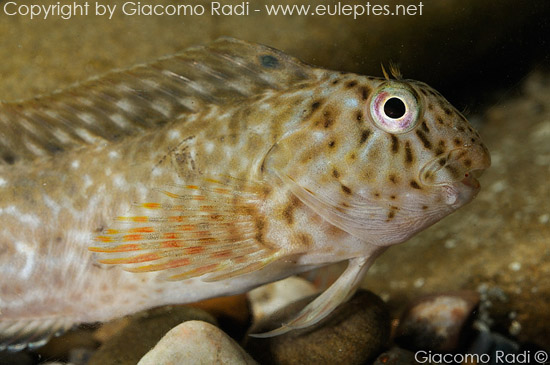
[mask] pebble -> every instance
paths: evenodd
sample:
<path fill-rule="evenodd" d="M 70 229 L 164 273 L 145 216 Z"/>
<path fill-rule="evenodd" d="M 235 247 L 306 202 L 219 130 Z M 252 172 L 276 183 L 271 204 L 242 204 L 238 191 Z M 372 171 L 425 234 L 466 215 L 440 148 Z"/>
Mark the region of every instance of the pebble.
<path fill-rule="evenodd" d="M 118 333 L 110 337 L 109 341 L 104 343 L 94 355 L 92 356 L 88 365 L 135 365 L 169 330 L 185 321 L 198 320 L 216 324 L 216 320 L 208 313 L 200 309 L 187 306 L 166 306 L 139 313 L 130 317 L 129 323 Z"/>
<path fill-rule="evenodd" d="M 155 347 L 151 350 L 139 361 L 138 365 L 147 365 L 208 364 L 246 365 L 248 364 L 257 364 L 237 343 L 226 334 L 215 326 L 206 322 L 198 321 L 188 321 L 177 326 L 168 332 L 158 343 Z"/>
<path fill-rule="evenodd" d="M 385 303 L 373 293 L 360 289 L 348 302 L 341 305 L 326 319 L 313 327 L 299 330 L 295 330 L 279 336 L 268 338 L 256 338 L 248 337 L 244 348 L 260 363 L 268 365 L 273 364 L 361 364 L 375 359 L 389 340 L 390 330 L 390 318 Z M 250 333 L 261 333 L 279 326 L 311 301 L 313 297 L 308 297 L 289 305 L 263 321 L 253 326 Z"/>
<path fill-rule="evenodd" d="M 257 323 L 265 317 L 267 317 L 291 303 L 308 296 L 315 294 L 317 291 L 313 284 L 306 280 L 298 277 L 290 277 L 285 279 L 256 288 L 248 293 L 248 297 L 250 301 L 252 309 L 254 323 Z"/>
<path fill-rule="evenodd" d="M 454 293 L 424 296 L 415 301 L 403 314 L 396 330 L 395 341 L 398 345 L 410 350 L 455 351 L 463 341 L 465 332 L 470 328 L 474 310 L 479 305 L 479 297 L 473 290 Z"/>

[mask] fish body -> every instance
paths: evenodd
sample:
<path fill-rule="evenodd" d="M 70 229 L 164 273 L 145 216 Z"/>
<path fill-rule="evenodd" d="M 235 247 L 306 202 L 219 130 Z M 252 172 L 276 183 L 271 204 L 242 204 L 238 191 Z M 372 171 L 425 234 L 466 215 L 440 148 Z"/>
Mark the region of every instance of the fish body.
<path fill-rule="evenodd" d="M 116 73 L 34 101 L 0 105 L 0 149 L 4 162 L 0 169 L 0 348 L 18 349 L 42 344 L 51 336 L 78 323 L 104 321 L 157 305 L 191 302 L 215 296 L 238 293 L 287 276 L 335 262 L 349 260 L 348 268 L 339 279 L 287 325 L 268 336 L 317 323 L 354 292 L 373 260 L 389 246 L 404 241 L 471 200 L 480 188 L 471 172 L 489 167 L 489 154 L 476 131 L 442 96 L 419 81 L 381 79 L 314 68 L 271 48 L 226 38 L 205 47 L 198 47 L 147 65 Z"/>

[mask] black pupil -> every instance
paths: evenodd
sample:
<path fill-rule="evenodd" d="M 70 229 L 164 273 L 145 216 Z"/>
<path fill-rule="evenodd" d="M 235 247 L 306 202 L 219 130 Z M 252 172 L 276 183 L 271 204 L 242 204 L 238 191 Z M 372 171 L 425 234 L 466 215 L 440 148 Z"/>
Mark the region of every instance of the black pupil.
<path fill-rule="evenodd" d="M 396 119 L 400 118 L 405 114 L 406 110 L 406 108 L 404 102 L 400 99 L 395 97 L 393 97 L 386 101 L 384 105 L 384 112 L 389 118 Z"/>

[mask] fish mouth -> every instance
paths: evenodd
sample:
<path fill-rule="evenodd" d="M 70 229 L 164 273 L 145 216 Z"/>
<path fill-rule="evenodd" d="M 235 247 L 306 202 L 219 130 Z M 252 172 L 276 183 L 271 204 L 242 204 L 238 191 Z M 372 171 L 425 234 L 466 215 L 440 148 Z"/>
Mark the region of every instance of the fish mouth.
<path fill-rule="evenodd" d="M 457 148 L 452 150 L 445 155 L 441 155 L 426 163 L 420 172 L 420 180 L 423 185 L 432 186 L 440 186 L 445 192 L 445 199 L 447 205 L 454 206 L 461 206 L 472 200 L 476 196 L 480 189 L 480 182 L 477 180 L 490 165 L 490 156 L 485 146 L 481 145 L 472 146 Z"/>

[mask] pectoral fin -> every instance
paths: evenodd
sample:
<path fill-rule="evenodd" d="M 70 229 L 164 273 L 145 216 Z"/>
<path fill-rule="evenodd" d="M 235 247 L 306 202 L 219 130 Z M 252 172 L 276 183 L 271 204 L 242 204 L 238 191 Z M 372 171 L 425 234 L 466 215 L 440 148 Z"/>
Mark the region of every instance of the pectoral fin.
<path fill-rule="evenodd" d="M 257 334 L 251 334 L 252 337 L 265 338 L 280 335 L 296 329 L 306 328 L 319 322 L 326 317 L 338 306 L 350 298 L 358 288 L 372 261 L 367 258 L 355 258 L 350 260 L 347 268 L 341 276 L 330 287 L 298 313 L 290 322 L 284 324 L 279 328 L 265 333 Z"/>
<path fill-rule="evenodd" d="M 99 262 L 105 264 L 120 265 L 126 270 L 132 272 L 162 272 L 162 277 L 167 280 L 182 280 L 207 274 L 203 279 L 207 281 L 221 280 L 259 270 L 279 257 L 278 251 L 262 244 L 258 238 L 261 234 L 262 217 L 259 211 L 261 203 L 261 187 L 240 185 L 234 182 L 229 183 L 206 178 L 197 185 L 189 185 L 160 191 L 161 195 L 160 202 L 137 203 L 129 215 L 117 218 L 113 226 L 96 238 L 100 245 L 88 249 L 99 254 Z"/>

